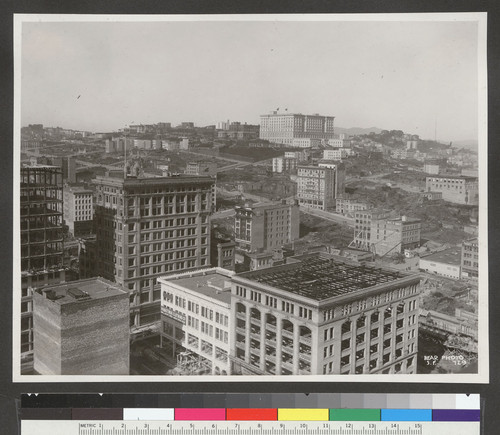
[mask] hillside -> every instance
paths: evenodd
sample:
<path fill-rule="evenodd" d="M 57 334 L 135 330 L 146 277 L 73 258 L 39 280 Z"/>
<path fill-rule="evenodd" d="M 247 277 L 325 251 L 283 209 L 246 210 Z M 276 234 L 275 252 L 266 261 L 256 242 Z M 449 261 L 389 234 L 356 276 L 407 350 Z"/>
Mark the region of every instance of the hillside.
<path fill-rule="evenodd" d="M 349 136 L 364 135 L 368 134 L 372 132 L 378 134 L 383 130 L 376 127 L 363 128 L 357 127 L 346 128 L 340 127 L 335 127 L 335 133 L 338 134 L 345 134 Z"/>

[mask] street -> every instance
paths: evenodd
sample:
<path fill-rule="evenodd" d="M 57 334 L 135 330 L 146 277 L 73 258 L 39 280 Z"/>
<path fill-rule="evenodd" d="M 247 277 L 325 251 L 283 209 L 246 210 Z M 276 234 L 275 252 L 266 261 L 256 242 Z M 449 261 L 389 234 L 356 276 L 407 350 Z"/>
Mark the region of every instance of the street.
<path fill-rule="evenodd" d="M 326 211 L 311 208 L 303 206 L 300 206 L 300 211 L 323 219 L 342 224 L 346 224 L 351 227 L 355 227 L 355 219 L 351 218 L 338 214 Z"/>

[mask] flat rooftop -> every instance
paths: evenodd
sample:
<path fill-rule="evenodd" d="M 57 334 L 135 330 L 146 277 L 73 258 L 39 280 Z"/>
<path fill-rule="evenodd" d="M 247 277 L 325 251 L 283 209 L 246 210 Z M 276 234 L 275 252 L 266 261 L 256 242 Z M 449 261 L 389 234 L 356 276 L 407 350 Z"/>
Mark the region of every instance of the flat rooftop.
<path fill-rule="evenodd" d="M 164 278 L 165 280 L 192 291 L 227 304 L 231 304 L 231 292 L 230 290 L 231 276 L 220 273 L 213 269 L 203 272 L 195 272 L 191 274 L 182 275 L 175 277 L 168 276 Z"/>
<path fill-rule="evenodd" d="M 237 210 L 246 210 L 248 211 L 258 209 L 263 210 L 267 210 L 283 208 L 287 208 L 294 205 L 295 204 L 289 204 L 281 202 L 275 202 L 261 202 L 250 205 L 250 204 L 242 206 L 235 206 L 234 209 Z"/>
<path fill-rule="evenodd" d="M 64 284 L 45 287 L 35 291 L 41 295 L 45 295 L 55 303 L 62 305 L 84 301 L 102 299 L 122 294 L 128 294 L 115 284 L 100 277 L 69 282 Z"/>
<path fill-rule="evenodd" d="M 127 176 L 127 178 L 123 178 L 123 169 L 117 169 L 117 177 L 109 176 L 97 176 L 94 181 L 95 184 L 101 184 L 105 185 L 110 184 L 128 187 L 135 187 L 154 186 L 158 185 L 165 186 L 176 184 L 211 184 L 214 182 L 212 177 L 206 176 L 201 176 L 184 174 L 174 175 L 167 177 L 162 176 L 152 177 L 137 177 Z"/>
<path fill-rule="evenodd" d="M 425 178 L 432 178 L 451 179 L 455 179 L 469 181 L 477 181 L 478 177 L 469 176 L 461 175 L 452 175 L 439 174 L 435 175 L 429 175 Z"/>
<path fill-rule="evenodd" d="M 433 261 L 446 264 L 455 265 L 461 265 L 461 248 L 450 248 L 445 250 L 428 255 L 420 258 L 427 261 Z"/>
<path fill-rule="evenodd" d="M 332 259 L 327 259 L 316 256 L 307 258 L 299 262 L 262 270 L 242 273 L 237 276 L 312 299 L 319 301 L 338 296 L 342 296 L 359 290 L 366 289 L 380 284 L 392 282 L 409 276 L 397 271 L 387 270 L 359 264 L 352 264 Z"/>

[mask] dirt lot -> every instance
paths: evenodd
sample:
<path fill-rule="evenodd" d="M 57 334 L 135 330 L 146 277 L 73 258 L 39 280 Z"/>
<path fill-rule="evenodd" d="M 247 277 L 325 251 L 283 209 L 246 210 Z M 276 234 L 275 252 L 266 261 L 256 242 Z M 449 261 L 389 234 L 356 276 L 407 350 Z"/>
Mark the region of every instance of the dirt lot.
<path fill-rule="evenodd" d="M 346 247 L 353 240 L 353 231 L 348 226 L 327 221 L 318 217 L 300 212 L 300 241 L 315 244 L 330 244 L 337 248 Z"/>

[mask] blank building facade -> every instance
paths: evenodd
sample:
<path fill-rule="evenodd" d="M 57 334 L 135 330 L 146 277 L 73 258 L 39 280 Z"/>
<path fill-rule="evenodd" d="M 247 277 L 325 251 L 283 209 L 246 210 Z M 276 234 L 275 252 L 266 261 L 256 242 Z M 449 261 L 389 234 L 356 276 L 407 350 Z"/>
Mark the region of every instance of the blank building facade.
<path fill-rule="evenodd" d="M 301 375 L 417 373 L 418 307 L 420 280 L 418 276 L 340 261 L 316 253 L 298 259 L 295 263 L 240 274 L 233 276 L 231 308 L 233 326 L 230 341 L 232 345 L 233 374 Z"/>
<path fill-rule="evenodd" d="M 35 291 L 33 296 L 34 302 L 33 318 L 34 322 L 34 368 L 37 373 L 44 375 L 129 375 L 129 305 L 127 293 L 112 283 L 101 278 L 94 278 L 49 287 Z"/>

